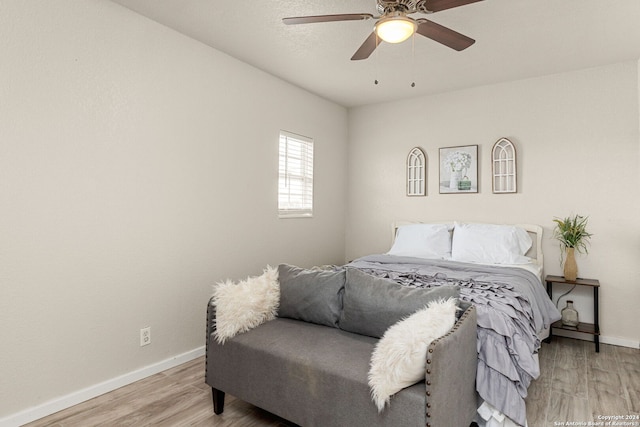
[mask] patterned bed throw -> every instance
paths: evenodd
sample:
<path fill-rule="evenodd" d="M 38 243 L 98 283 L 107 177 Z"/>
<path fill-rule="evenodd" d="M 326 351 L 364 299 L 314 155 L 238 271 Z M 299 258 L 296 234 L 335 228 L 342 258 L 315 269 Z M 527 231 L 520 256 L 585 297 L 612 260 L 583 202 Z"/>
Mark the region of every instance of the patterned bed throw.
<path fill-rule="evenodd" d="M 460 286 L 460 299 L 475 304 L 478 318 L 478 363 L 476 387 L 480 397 L 520 425 L 526 425 L 525 397 L 531 380 L 537 378 L 540 374 L 537 354 L 540 344 L 537 333 L 562 317 L 548 297 L 539 279 L 531 272 L 520 268 L 481 265 L 438 260 L 432 260 L 386 255 L 371 255 L 354 261 L 346 266 L 357 268 L 372 275 L 390 279 L 405 286 L 427 288 L 454 284 Z"/>

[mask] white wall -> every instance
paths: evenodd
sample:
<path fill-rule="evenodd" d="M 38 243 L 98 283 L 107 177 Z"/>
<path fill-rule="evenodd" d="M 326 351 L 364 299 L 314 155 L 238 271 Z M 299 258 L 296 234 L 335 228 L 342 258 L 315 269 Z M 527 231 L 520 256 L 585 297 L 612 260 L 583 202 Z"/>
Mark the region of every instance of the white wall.
<path fill-rule="evenodd" d="M 638 93 L 638 63 L 634 62 L 484 87 L 399 102 L 367 106 L 349 110 L 349 200 L 347 226 L 347 259 L 388 250 L 390 243 L 390 223 L 396 220 L 447 220 L 538 223 L 544 226 L 546 235 L 544 243 L 546 274 L 561 274 L 558 245 L 550 239 L 554 218 L 575 214 L 589 215 L 589 230 L 594 234 L 589 254 L 578 258 L 580 276 L 601 279 L 601 332 L 609 341 L 638 346 L 640 336 L 636 324 L 640 294 L 638 283 L 640 251 L 640 187 L 638 183 L 640 150 Z M 478 194 L 438 194 L 438 149 L 445 146 L 479 144 L 480 173 Z M 519 158 L 519 193 L 510 195 L 492 194 L 490 152 L 494 143 L 505 136 L 516 144 Z M 414 146 L 422 146 L 428 157 L 428 197 L 405 197 L 405 163 L 408 152 Z M 588 296 L 576 291 L 580 310 L 587 318 L 593 315 Z"/>
<path fill-rule="evenodd" d="M 303 91 L 107 1 L 0 1 L 0 256 L 0 418 L 204 345 L 205 310 L 212 284 L 220 280 L 260 273 L 266 265 L 287 262 L 306 266 L 343 261 L 344 252 L 347 110 Z M 315 218 L 283 221 L 277 218 L 277 153 L 280 128 L 315 138 Z M 139 348 L 139 328 L 152 327 L 152 345 Z"/>

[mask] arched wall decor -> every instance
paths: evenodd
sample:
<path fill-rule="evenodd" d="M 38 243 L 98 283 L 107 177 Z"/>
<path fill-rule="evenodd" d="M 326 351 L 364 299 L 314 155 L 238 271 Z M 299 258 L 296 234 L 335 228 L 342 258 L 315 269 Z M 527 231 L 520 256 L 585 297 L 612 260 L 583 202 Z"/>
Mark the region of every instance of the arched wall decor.
<path fill-rule="evenodd" d="M 517 193 L 517 163 L 516 150 L 514 144 L 506 138 L 502 138 L 494 144 L 492 151 L 492 171 L 493 193 Z"/>
<path fill-rule="evenodd" d="M 416 147 L 411 149 L 407 157 L 407 196 L 426 196 L 426 156 L 422 149 Z"/>

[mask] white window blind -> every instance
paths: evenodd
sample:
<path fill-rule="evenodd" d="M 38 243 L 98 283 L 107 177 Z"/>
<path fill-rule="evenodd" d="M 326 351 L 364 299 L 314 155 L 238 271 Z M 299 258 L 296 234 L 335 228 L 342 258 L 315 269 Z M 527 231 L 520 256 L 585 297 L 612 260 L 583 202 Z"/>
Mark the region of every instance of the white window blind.
<path fill-rule="evenodd" d="M 313 140 L 303 136 L 281 131 L 279 143 L 279 176 L 278 207 L 279 217 L 311 217 L 313 208 Z"/>

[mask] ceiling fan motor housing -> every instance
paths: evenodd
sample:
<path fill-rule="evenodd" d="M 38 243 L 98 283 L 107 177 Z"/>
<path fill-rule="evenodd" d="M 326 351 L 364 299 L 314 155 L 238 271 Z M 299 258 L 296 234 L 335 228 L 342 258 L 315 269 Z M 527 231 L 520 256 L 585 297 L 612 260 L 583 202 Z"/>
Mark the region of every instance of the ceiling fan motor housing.
<path fill-rule="evenodd" d="M 432 12 L 426 7 L 427 0 L 377 0 L 377 9 L 380 14 L 383 15 L 393 12 L 403 12 L 409 14 L 418 12 L 427 14 Z"/>

